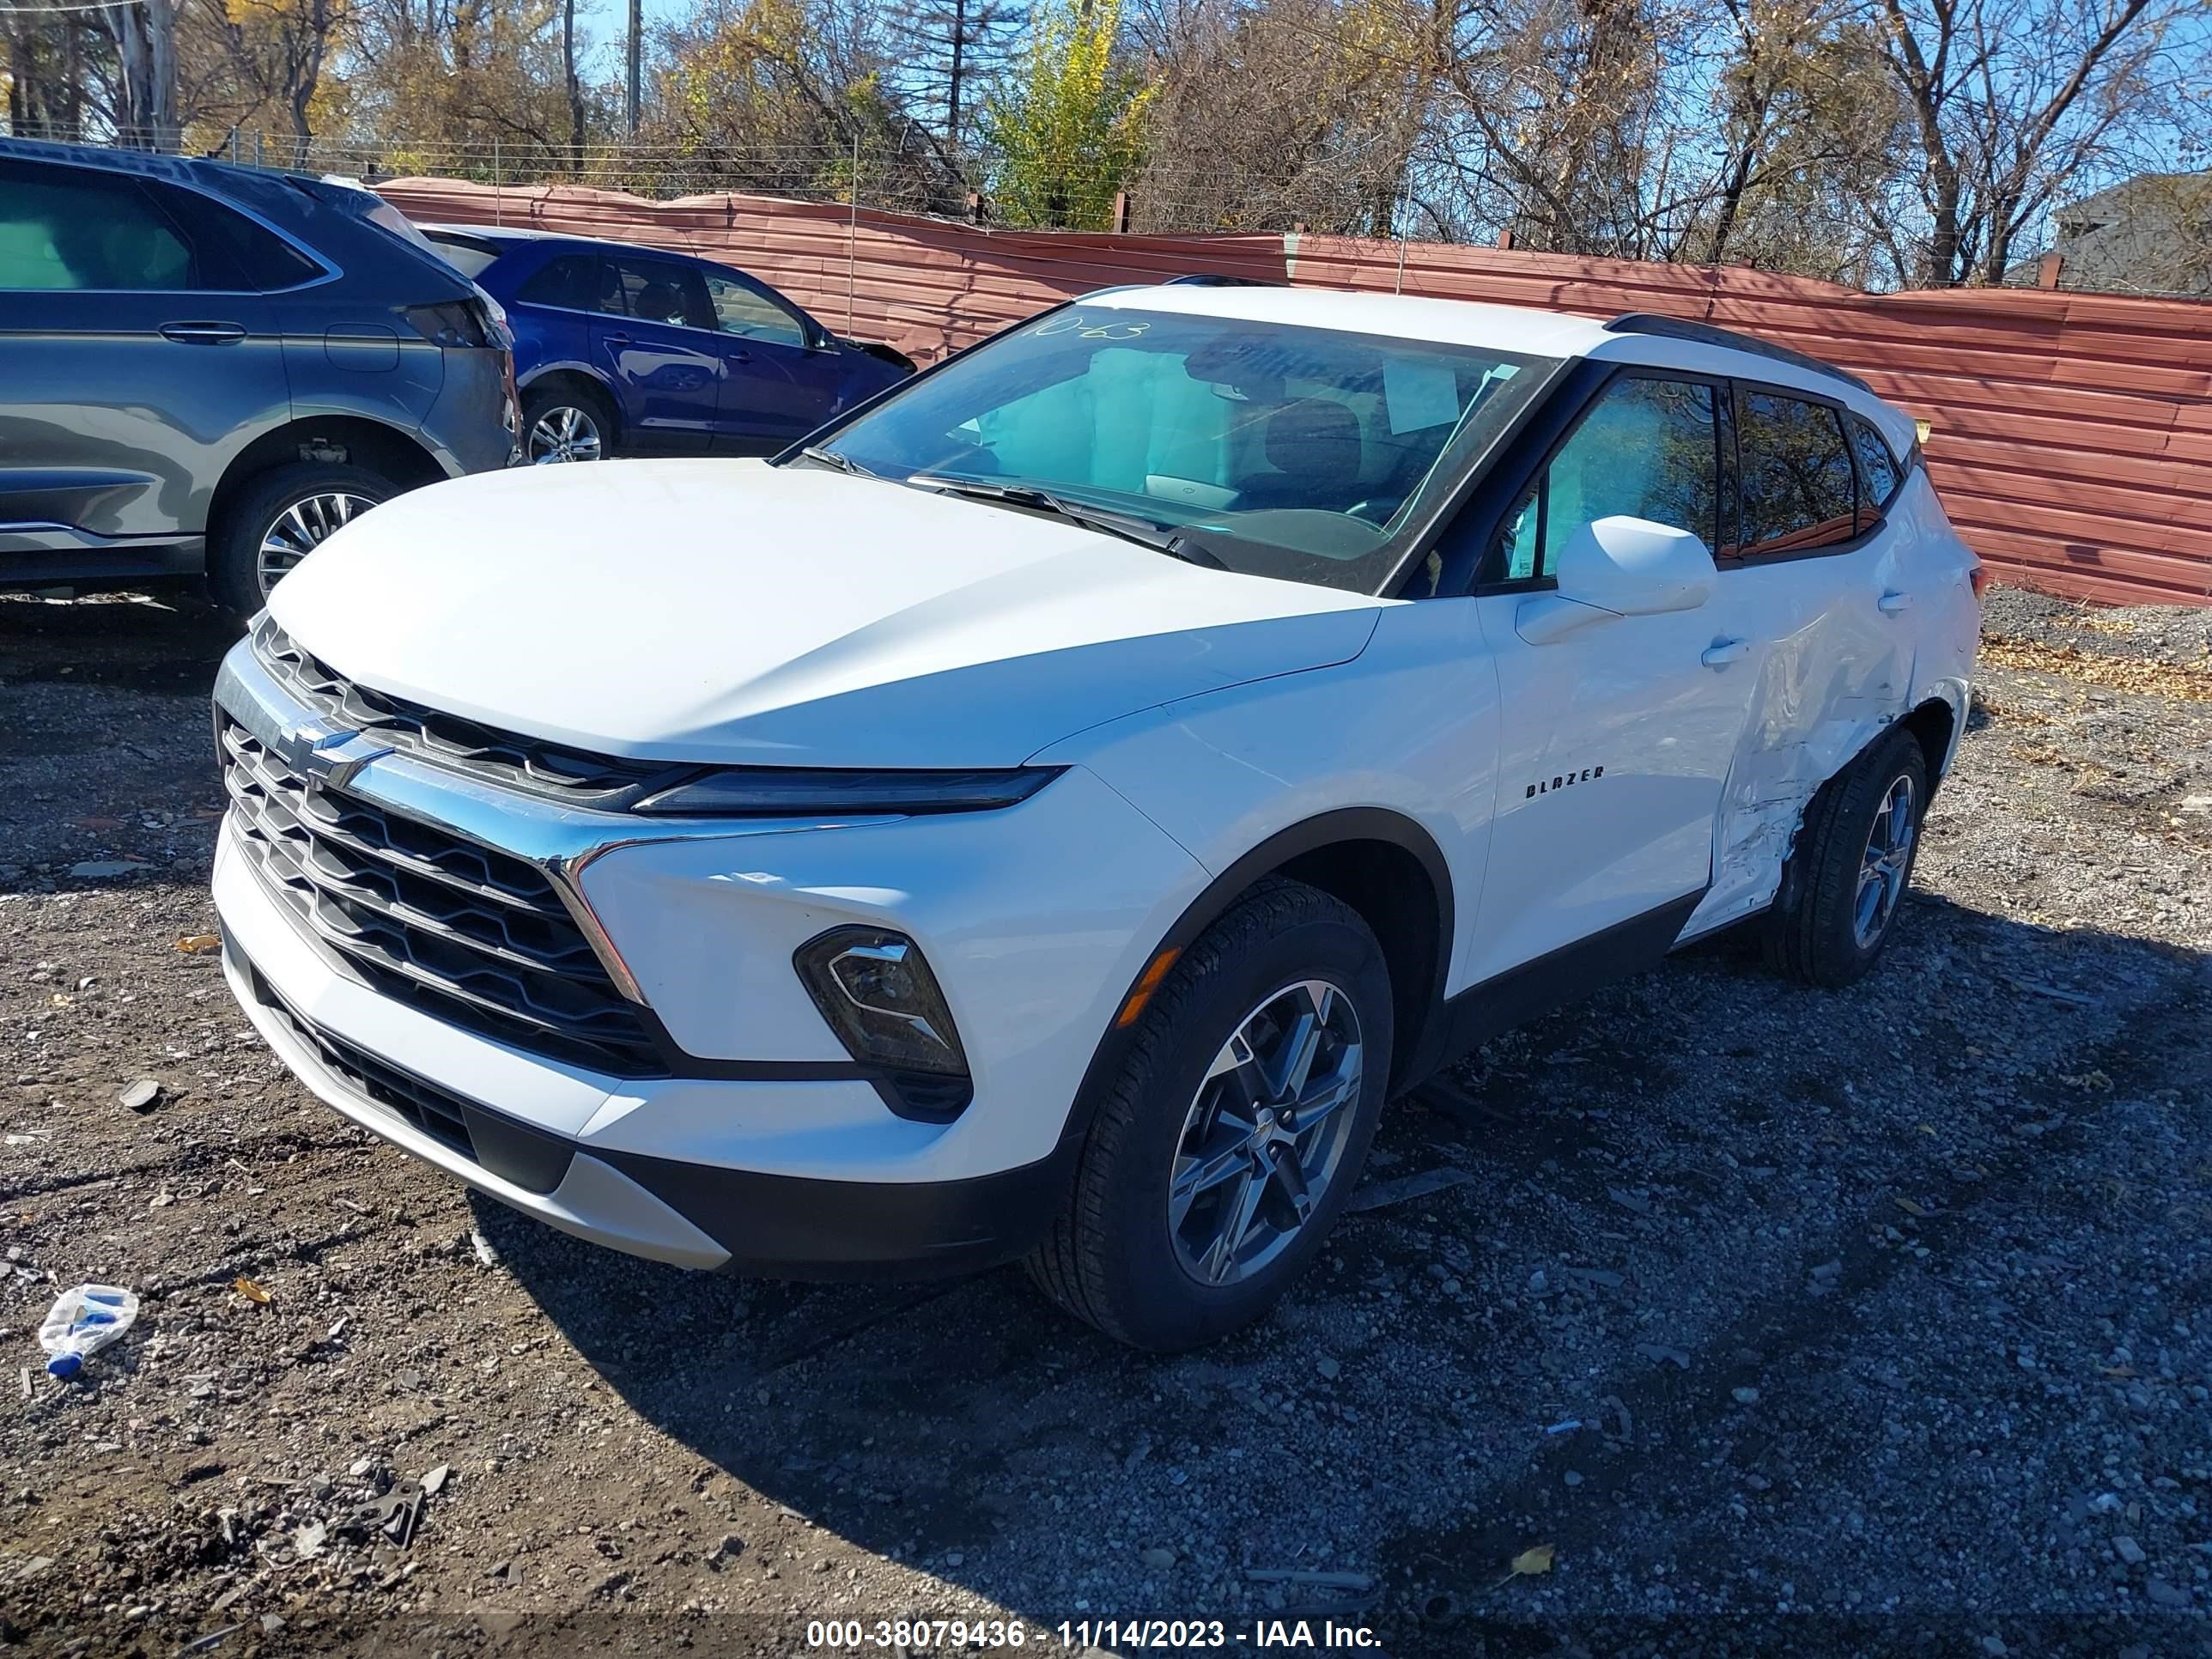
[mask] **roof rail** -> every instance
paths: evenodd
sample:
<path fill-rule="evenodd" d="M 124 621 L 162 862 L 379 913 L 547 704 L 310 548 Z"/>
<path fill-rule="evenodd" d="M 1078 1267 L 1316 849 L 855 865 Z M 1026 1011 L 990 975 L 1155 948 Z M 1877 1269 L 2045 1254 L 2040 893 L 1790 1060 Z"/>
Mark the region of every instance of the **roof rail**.
<path fill-rule="evenodd" d="M 1864 392 L 1873 389 L 1855 374 L 1802 352 L 1756 337 L 1708 324 L 1651 313 L 1633 313 L 1619 315 L 1602 325 L 1608 332 L 1639 334 L 1699 343 L 1752 354 L 1842 380 Z"/>

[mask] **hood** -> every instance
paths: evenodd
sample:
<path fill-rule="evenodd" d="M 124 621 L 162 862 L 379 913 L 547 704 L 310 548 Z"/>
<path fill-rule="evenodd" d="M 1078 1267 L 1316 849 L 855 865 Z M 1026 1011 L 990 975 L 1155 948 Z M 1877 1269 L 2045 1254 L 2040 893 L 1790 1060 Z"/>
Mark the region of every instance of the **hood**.
<path fill-rule="evenodd" d="M 713 459 L 522 468 L 444 483 L 401 496 L 335 534 L 273 590 L 273 617 L 295 641 L 342 673 L 372 687 L 499 728 L 611 755 L 704 763 L 901 768 L 1012 766 L 1073 732 L 1145 708 L 1260 678 L 1347 661 L 1365 647 L 1382 601 L 1316 586 L 1215 571 L 1051 519 L 815 468 Z"/>

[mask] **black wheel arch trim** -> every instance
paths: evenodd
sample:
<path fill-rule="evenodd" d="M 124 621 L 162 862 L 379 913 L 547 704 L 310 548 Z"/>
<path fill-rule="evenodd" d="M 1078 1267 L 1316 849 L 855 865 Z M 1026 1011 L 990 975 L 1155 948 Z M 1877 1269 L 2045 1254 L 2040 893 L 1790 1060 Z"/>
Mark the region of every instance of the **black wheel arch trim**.
<path fill-rule="evenodd" d="M 1437 900 L 1437 946 L 1425 1000 L 1422 1047 L 1433 1031 L 1436 1012 L 1443 1007 L 1455 928 L 1455 892 L 1448 865 L 1435 839 L 1417 821 L 1393 809 L 1369 806 L 1335 809 L 1278 830 L 1242 855 L 1208 883 L 1147 955 L 1115 1006 L 1116 1016 L 1162 950 L 1184 950 L 1258 881 L 1307 853 L 1350 842 L 1380 842 L 1397 847 L 1416 857 L 1428 877 Z M 1061 1132 L 1058 1150 L 1068 1150 L 1086 1136 L 1100 1101 L 1126 1057 L 1131 1035 L 1117 1024 L 1110 1024 L 1093 1050 Z M 1415 1050 L 1401 1032 L 1395 1069 L 1402 1067 Z"/>

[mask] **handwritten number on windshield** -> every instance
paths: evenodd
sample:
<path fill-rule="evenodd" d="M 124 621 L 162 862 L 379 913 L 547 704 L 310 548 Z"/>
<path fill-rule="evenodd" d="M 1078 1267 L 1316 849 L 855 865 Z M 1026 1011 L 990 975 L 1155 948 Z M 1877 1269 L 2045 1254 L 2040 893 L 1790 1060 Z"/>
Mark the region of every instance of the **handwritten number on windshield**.
<path fill-rule="evenodd" d="M 1025 332 L 1032 337 L 1045 337 L 1071 334 L 1082 339 L 1110 341 L 1138 338 L 1148 331 L 1150 325 L 1145 321 L 1118 323 L 1094 323 L 1079 313 L 1057 315 L 1048 319 Z"/>

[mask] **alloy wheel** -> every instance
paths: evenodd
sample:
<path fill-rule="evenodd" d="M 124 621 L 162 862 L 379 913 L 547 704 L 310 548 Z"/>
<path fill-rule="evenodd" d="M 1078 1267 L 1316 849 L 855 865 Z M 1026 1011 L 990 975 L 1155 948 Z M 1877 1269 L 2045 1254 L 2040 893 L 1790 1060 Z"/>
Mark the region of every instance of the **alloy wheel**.
<path fill-rule="evenodd" d="M 531 428 L 526 441 L 528 456 L 532 465 L 599 460 L 603 458 L 604 442 L 599 426 L 589 410 L 573 405 L 556 405 L 543 411 Z"/>
<path fill-rule="evenodd" d="M 1917 793 L 1911 777 L 1901 775 L 1893 780 L 1874 819 L 1861 863 L 1853 914 L 1855 941 L 1863 951 L 1879 940 L 1893 915 L 1906 884 L 1917 830 Z"/>
<path fill-rule="evenodd" d="M 265 596 L 276 583 L 319 544 L 355 517 L 378 504 L 372 497 L 340 489 L 318 492 L 301 498 L 285 507 L 263 532 L 257 556 L 257 574 L 261 592 Z"/>
<path fill-rule="evenodd" d="M 1363 1047 L 1358 1016 L 1348 994 L 1328 981 L 1309 979 L 1279 989 L 1248 1014 L 1218 1052 L 1186 1115 L 1170 1174 L 1167 1206 L 1170 1233 L 1180 1263 L 1200 1283 L 1219 1287 L 1261 1272 L 1289 1247 L 1343 1172 L 1363 1078 Z"/>

